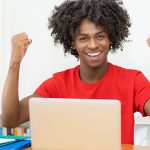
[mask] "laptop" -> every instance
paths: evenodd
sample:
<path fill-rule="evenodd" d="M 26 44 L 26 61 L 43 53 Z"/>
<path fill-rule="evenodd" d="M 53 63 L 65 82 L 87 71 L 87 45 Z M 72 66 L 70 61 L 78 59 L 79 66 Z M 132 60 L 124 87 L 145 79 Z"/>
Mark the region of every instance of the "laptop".
<path fill-rule="evenodd" d="M 121 109 L 120 102 L 116 100 L 92 99 L 76 99 L 54 98 L 31 98 L 29 102 L 30 120 L 32 146 L 32 148 L 36 150 L 121 150 Z"/>

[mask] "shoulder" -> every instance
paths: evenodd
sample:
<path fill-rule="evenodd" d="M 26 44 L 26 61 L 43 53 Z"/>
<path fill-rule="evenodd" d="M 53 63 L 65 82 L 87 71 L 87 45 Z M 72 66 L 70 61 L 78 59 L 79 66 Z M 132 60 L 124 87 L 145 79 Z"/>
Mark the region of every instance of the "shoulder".
<path fill-rule="evenodd" d="M 79 66 L 75 66 L 77 67 L 67 69 L 53 74 L 53 78 L 56 79 L 61 79 L 73 77 L 74 75 L 78 73 L 78 70 Z"/>
<path fill-rule="evenodd" d="M 125 74 L 123 75 L 131 76 L 135 76 L 139 73 L 141 73 L 141 71 L 134 69 L 127 68 L 116 65 L 109 63 L 111 69 L 113 73 L 120 75 Z"/>
<path fill-rule="evenodd" d="M 111 73 L 114 79 L 118 81 L 118 82 L 122 82 L 126 83 L 126 81 L 129 85 L 129 82 L 133 84 L 134 84 L 135 81 L 143 79 L 141 80 L 145 79 L 143 80 L 149 80 L 147 79 L 146 79 L 145 75 L 139 70 L 134 69 L 126 68 L 119 66 L 111 64 L 110 63 L 110 68 L 112 69 L 110 69 L 112 73 Z"/>
<path fill-rule="evenodd" d="M 112 74 L 115 80 L 119 82 L 121 81 L 122 82 L 128 85 L 132 84 L 137 85 L 141 85 L 142 88 L 142 85 L 146 85 L 150 86 L 148 78 L 140 71 L 139 70 L 131 69 L 124 68 L 116 65 L 110 64 L 110 68 L 112 68 L 109 70 L 112 70 Z"/>
<path fill-rule="evenodd" d="M 45 85 L 55 85 L 57 83 L 61 83 L 67 81 L 71 80 L 70 79 L 75 77 L 78 72 L 78 70 L 79 66 L 75 66 L 77 67 L 67 69 L 59 72 L 54 73 L 52 76 L 45 80 L 42 84 Z"/>
<path fill-rule="evenodd" d="M 46 89 L 46 90 L 49 89 L 53 89 L 58 87 L 62 87 L 69 83 L 73 80 L 76 75 L 76 74 L 78 71 L 79 66 L 75 66 L 77 67 L 72 68 L 62 71 L 54 73 L 51 77 L 47 79 L 43 82 L 42 83 L 39 88 Z"/>

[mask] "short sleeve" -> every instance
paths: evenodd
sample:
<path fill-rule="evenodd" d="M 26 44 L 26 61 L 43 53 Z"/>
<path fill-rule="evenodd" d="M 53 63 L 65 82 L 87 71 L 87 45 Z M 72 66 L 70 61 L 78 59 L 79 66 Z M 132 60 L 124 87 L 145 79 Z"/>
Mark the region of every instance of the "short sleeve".
<path fill-rule="evenodd" d="M 135 85 L 134 83 L 135 89 L 134 87 L 135 91 L 134 90 L 135 94 L 135 110 L 139 112 L 144 116 L 147 116 L 145 112 L 144 111 L 144 106 L 148 99 L 149 97 L 150 99 L 150 83 L 147 78 L 146 78 L 142 72 L 138 72 L 135 79 Z"/>
<path fill-rule="evenodd" d="M 47 98 L 52 97 L 53 97 L 53 86 L 54 88 L 53 84 L 54 86 L 54 82 L 53 78 L 50 78 L 48 79 L 41 84 L 35 91 L 34 93 L 36 93 L 43 97 Z"/>

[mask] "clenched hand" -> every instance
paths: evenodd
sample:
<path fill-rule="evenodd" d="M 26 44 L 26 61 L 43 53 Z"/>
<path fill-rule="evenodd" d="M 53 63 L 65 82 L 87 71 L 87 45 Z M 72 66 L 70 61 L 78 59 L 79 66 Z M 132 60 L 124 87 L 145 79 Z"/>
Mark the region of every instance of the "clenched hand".
<path fill-rule="evenodd" d="M 13 36 L 11 40 L 12 44 L 11 60 L 11 63 L 19 63 L 21 62 L 23 58 L 26 53 L 28 47 L 32 42 L 32 40 L 27 37 L 29 36 L 25 33 L 20 33 L 18 34 Z"/>

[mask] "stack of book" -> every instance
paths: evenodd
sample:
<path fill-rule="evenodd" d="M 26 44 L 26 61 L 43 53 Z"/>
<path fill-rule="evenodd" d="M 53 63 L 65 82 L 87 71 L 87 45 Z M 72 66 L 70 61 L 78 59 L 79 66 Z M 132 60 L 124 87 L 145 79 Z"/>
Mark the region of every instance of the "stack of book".
<path fill-rule="evenodd" d="M 30 128 L 21 128 L 23 127 L 9 128 L 4 127 L 0 128 L 0 135 L 7 136 L 7 135 L 20 136 L 31 136 L 30 132 Z"/>
<path fill-rule="evenodd" d="M 0 150 L 21 150 L 27 147 L 31 146 L 31 140 L 27 138 L 22 139 L 24 138 L 21 137 L 17 137 L 11 136 L 12 137 L 8 136 L 10 137 L 5 136 L 3 137 L 1 137 L 0 140 Z"/>
<path fill-rule="evenodd" d="M 0 150 L 22 150 L 22 149 L 31 145 L 30 134 L 30 128 L 23 128 L 19 127 L 15 128 L 7 128 L 4 127 L 0 128 Z"/>

